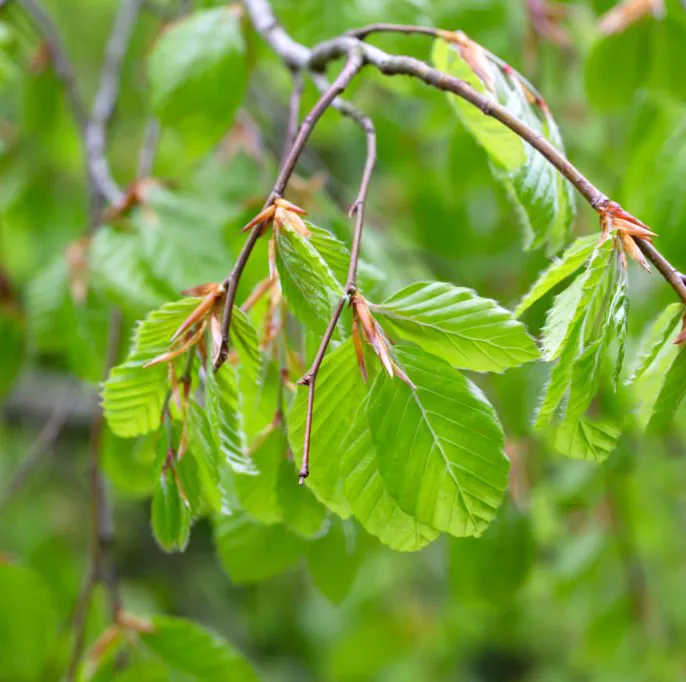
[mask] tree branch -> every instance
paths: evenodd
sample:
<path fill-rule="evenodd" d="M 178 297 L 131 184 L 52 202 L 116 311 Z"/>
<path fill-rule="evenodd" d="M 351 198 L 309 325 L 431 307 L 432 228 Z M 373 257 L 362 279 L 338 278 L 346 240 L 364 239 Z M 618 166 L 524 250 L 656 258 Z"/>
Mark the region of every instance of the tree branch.
<path fill-rule="evenodd" d="M 479 109 L 485 114 L 499 121 L 545 157 L 577 190 L 599 214 L 610 204 L 610 200 L 561 153 L 541 135 L 520 120 L 492 98 L 477 91 L 464 81 L 438 71 L 420 60 L 405 56 L 393 56 L 350 35 L 338 37 L 321 43 L 310 50 L 291 39 L 277 21 L 267 0 L 242 0 L 248 15 L 255 28 L 290 68 L 304 68 L 314 71 L 323 71 L 330 62 L 349 53 L 353 49 L 360 50 L 366 64 L 372 65 L 385 75 L 404 75 L 419 79 L 431 87 L 455 94 Z M 634 237 L 636 242 L 646 256 L 671 285 L 682 300 L 686 303 L 686 286 L 683 279 L 649 241 Z M 398 26 L 379 24 L 359 30 L 363 36 L 383 27 L 394 31 Z M 407 27 L 405 31 L 425 33 L 418 27 Z"/>
<path fill-rule="evenodd" d="M 359 50 L 352 50 L 348 56 L 346 64 L 331 86 L 323 94 L 301 124 L 292 146 L 284 161 L 273 189 L 265 205 L 269 206 L 274 200 L 282 195 L 295 168 L 298 160 L 317 122 L 333 102 L 344 90 L 363 66 L 363 60 Z M 223 284 L 226 289 L 226 298 L 222 321 L 222 336 L 220 349 L 214 366 L 215 371 L 224 363 L 228 355 L 231 318 L 239 281 L 251 253 L 261 233 L 263 225 L 258 223 L 251 231 L 240 253 L 232 271 Z"/>
<path fill-rule="evenodd" d="M 104 198 L 111 203 L 117 203 L 123 198 L 123 194 L 112 177 L 106 153 L 106 139 L 107 127 L 113 114 L 120 89 L 121 75 L 124 59 L 138 15 L 143 4 L 143 0 L 122 0 L 107 44 L 104 63 L 101 72 L 99 86 L 95 96 L 85 135 L 85 142 L 90 162 L 90 170 L 95 184 Z"/>

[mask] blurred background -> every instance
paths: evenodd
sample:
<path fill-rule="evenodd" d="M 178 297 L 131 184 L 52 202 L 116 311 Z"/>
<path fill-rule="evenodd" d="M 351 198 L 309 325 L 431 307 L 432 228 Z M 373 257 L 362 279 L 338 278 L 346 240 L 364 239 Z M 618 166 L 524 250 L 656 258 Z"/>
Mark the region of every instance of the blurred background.
<path fill-rule="evenodd" d="M 103 464 L 114 509 L 114 558 L 127 612 L 142 615 L 164 613 L 192 618 L 229 639 L 252 661 L 265 680 L 526 682 L 668 682 L 686 678 L 686 422 L 682 411 L 663 436 L 649 439 L 629 429 L 606 464 L 565 460 L 532 435 L 530 421 L 548 369 L 539 363 L 476 381 L 485 387 L 503 422 L 513 463 L 511 498 L 483 539 L 440 539 L 418 553 L 393 553 L 360 529 L 334 528 L 324 537 L 292 537 L 285 551 L 263 538 L 216 553 L 209 523 L 198 521 L 185 554 L 165 555 L 150 532 L 149 499 L 155 482 L 154 449 L 104 434 Z M 135 321 L 188 286 L 225 277 L 243 241 L 239 228 L 255 213 L 273 183 L 286 128 L 290 75 L 266 45 L 246 28 L 248 83 L 243 105 L 216 145 L 218 121 L 198 119 L 191 133 L 162 129 L 152 175 L 169 181 L 151 216 L 142 211 L 128 231 L 104 226 L 86 263 L 74 244 L 88 226 L 87 196 L 80 139 L 45 44 L 18 2 L 0 2 L 0 562 L 29 569 L 34 598 L 27 603 L 0 570 L 0 681 L 58 680 L 70 653 L 70 621 L 86 570 L 90 534 L 89 441 L 106 354 L 107 320 L 113 305 L 123 310 L 126 340 Z M 686 78 L 686 10 L 680 0 L 630 2 L 612 16 L 613 0 L 582 0 L 548 3 L 537 0 L 273 0 L 274 9 L 291 36 L 309 46 L 354 27 L 379 20 L 459 29 L 524 73 L 542 91 L 563 132 L 568 156 L 592 181 L 659 233 L 659 247 L 673 264 L 686 270 Z M 357 79 L 347 95 L 376 121 L 380 157 L 371 192 L 365 257 L 387 275 L 377 296 L 423 277 L 450 281 L 513 307 L 548 262 L 544 252 L 522 252 L 519 225 L 480 148 L 460 126 L 444 96 L 408 79 L 384 79 L 370 70 Z M 364 156 L 364 141 L 354 124 L 329 110 L 315 130 L 289 195 L 321 224 L 348 240 L 347 206 L 354 199 Z M 144 59 L 164 25 L 178 15 L 176 0 L 147 0 L 135 28 L 108 142 L 114 176 L 125 187 L 137 174 L 137 159 L 150 114 Z M 87 103 L 95 91 L 117 0 L 43 0 L 63 39 Z M 649 323 L 675 296 L 661 278 L 631 269 L 630 333 L 634 347 Z M 353 534 L 357 545 L 348 562 L 315 565 L 332 533 Z M 379 36 L 372 39 L 388 51 L 430 58 L 428 37 Z M 108 625 L 107 597 L 99 587 L 86 631 L 89 644 Z M 266 248 L 249 265 L 241 297 L 265 276 Z M 595 215 L 578 201 L 577 236 L 598 230 Z M 540 331 L 547 305 L 538 303 L 525 317 L 533 334 Z M 609 399 L 621 411 L 632 402 L 623 390 Z M 317 92 L 307 84 L 302 111 L 314 104 Z M 223 3 L 195 0 L 196 9 Z"/>

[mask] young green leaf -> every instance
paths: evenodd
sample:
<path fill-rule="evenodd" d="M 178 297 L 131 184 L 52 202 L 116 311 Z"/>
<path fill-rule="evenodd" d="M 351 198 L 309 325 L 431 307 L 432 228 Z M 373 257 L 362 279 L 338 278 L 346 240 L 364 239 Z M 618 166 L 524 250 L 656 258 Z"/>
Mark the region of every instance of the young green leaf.
<path fill-rule="evenodd" d="M 284 294 L 294 314 L 303 324 L 319 333 L 325 330 L 334 308 L 342 292 L 342 288 L 324 259 L 308 239 L 287 226 L 283 226 L 276 231 L 277 257 L 277 265 Z"/>
<path fill-rule="evenodd" d="M 458 537 L 481 534 L 494 517 L 507 485 L 509 462 L 504 452 L 504 435 L 494 410 L 477 387 L 444 361 L 413 347 L 396 347 L 396 355 L 416 389 L 400 381 L 379 375 L 370 395 L 369 422 L 382 477 L 389 491 L 404 511 L 421 522 Z"/>
<path fill-rule="evenodd" d="M 515 317 L 519 317 L 531 306 L 558 284 L 578 270 L 589 258 L 599 241 L 597 235 L 589 235 L 578 239 L 540 275 L 538 279 L 520 302 L 514 313 Z"/>
<path fill-rule="evenodd" d="M 525 236 L 525 248 L 548 245 L 548 251 L 555 252 L 563 246 L 575 214 L 573 197 L 568 184 L 539 152 L 525 144 L 521 138 L 491 117 L 483 115 L 479 109 L 450 93 L 448 98 L 465 127 L 484 148 L 491 161 L 494 176 L 502 182 L 523 225 Z M 529 94 L 516 75 L 508 74 L 497 65 L 489 62 L 484 53 L 484 68 L 488 69 L 495 94 L 490 94 L 513 115 L 526 123 L 561 151 L 564 151 L 558 129 L 549 112 L 537 104 L 531 104 Z M 458 48 L 447 44 L 444 40 L 435 40 L 432 59 L 439 70 L 466 81 L 479 92 L 489 94 L 490 89 L 461 56 Z"/>
<path fill-rule="evenodd" d="M 167 389 L 168 368 L 166 364 L 160 364 L 145 368 L 145 363 L 168 351 L 171 338 L 176 330 L 198 304 L 198 298 L 185 298 L 178 301 L 171 302 L 152 312 L 138 325 L 134 333 L 131 349 L 125 362 L 112 369 L 104 385 L 102 395 L 103 407 L 108 424 L 115 435 L 126 438 L 142 435 L 159 428 L 162 408 Z"/>
<path fill-rule="evenodd" d="M 653 408 L 653 412 L 648 426 L 649 430 L 655 432 L 664 429 L 674 417 L 677 410 L 686 396 L 686 352 L 682 345 L 665 376 L 659 393 Z"/>
<path fill-rule="evenodd" d="M 368 399 L 366 399 L 357 412 L 346 438 L 342 442 L 337 458 L 340 459 L 340 475 L 344 482 L 344 492 L 353 514 L 367 532 L 395 551 L 404 552 L 416 551 L 424 547 L 438 537 L 438 531 L 418 521 L 415 517 L 404 512 L 395 499 L 387 490 L 385 482 L 380 473 L 378 460 L 368 422 Z"/>
<path fill-rule="evenodd" d="M 265 525 L 255 522 L 241 511 L 230 515 L 223 515 L 216 518 L 214 529 L 214 542 L 222 565 L 233 582 L 239 584 L 252 584 L 268 579 L 284 571 L 297 563 L 305 550 L 307 541 L 289 532 L 281 524 Z"/>
<path fill-rule="evenodd" d="M 635 382 L 650 368 L 663 350 L 676 337 L 679 326 L 685 314 L 685 309 L 683 303 L 672 303 L 666 307 L 649 328 L 641 342 L 636 361 L 633 366 L 628 381 Z"/>
<path fill-rule="evenodd" d="M 189 540 L 192 517 L 191 507 L 180 491 L 176 476 L 172 468 L 166 468 L 161 474 L 159 481 L 152 498 L 151 515 L 152 528 L 156 539 L 161 548 L 167 552 L 184 551 Z"/>
<path fill-rule="evenodd" d="M 258 676 L 252 667 L 239 651 L 219 636 L 191 621 L 167 616 L 154 616 L 152 620 L 152 632 L 139 632 L 139 637 L 144 646 L 150 650 L 171 668 L 203 682 L 258 682 Z"/>
<path fill-rule="evenodd" d="M 539 358 L 539 351 L 523 324 L 514 319 L 511 312 L 502 308 L 494 301 L 481 298 L 472 290 L 438 282 L 418 282 L 398 292 L 379 305 L 372 306 L 374 311 L 385 319 L 389 332 L 418 345 L 428 352 L 443 358 L 456 368 L 477 371 L 488 371 L 499 372 Z"/>
<path fill-rule="evenodd" d="M 341 286 L 346 283 L 350 258 L 350 251 L 346 245 L 330 232 L 309 222 L 305 221 L 311 233 L 310 242 L 326 262 Z M 379 284 L 384 278 L 384 274 L 377 268 L 361 259 L 358 264 L 358 272 L 357 279 L 358 287 L 363 291 L 369 291 Z"/>
<path fill-rule="evenodd" d="M 585 417 L 569 418 L 552 428 L 552 442 L 555 449 L 562 454 L 575 459 L 591 460 L 599 463 L 605 461 L 614 448 L 621 433 L 621 426 L 612 420 L 593 420 Z"/>
<path fill-rule="evenodd" d="M 199 147 L 198 152 L 205 151 L 224 134 L 243 98 L 248 79 L 248 68 L 245 42 L 242 35 L 238 13 L 233 8 L 221 7 L 197 12 L 171 25 L 156 42 L 148 60 L 148 72 L 153 110 L 164 126 L 179 130 L 187 140 Z"/>
<path fill-rule="evenodd" d="M 585 271 L 576 278 L 568 288 L 556 297 L 552 307 L 549 311 L 543 333 L 543 345 L 544 357 L 548 362 L 558 357 L 571 335 L 576 325 L 588 312 L 588 308 L 597 292 L 597 288 L 606 272 L 613 251 L 612 240 L 608 239 L 596 248 Z"/>
<path fill-rule="evenodd" d="M 257 471 L 247 452 L 247 445 L 244 432 L 240 397 L 237 384 L 236 369 L 229 363 L 224 363 L 217 372 L 207 371 L 206 395 L 209 420 L 218 445 L 221 457 L 237 474 L 255 475 Z"/>

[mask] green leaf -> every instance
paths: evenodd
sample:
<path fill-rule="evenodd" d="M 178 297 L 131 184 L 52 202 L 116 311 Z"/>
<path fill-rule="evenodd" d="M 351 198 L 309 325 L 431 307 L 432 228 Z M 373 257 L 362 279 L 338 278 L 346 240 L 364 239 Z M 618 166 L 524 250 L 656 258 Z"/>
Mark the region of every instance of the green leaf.
<path fill-rule="evenodd" d="M 139 636 L 142 643 L 170 667 L 203 682 L 257 682 L 259 678 L 252 667 L 237 649 L 214 633 L 189 620 L 165 616 L 154 616 L 152 620 L 153 632 L 141 632 Z"/>
<path fill-rule="evenodd" d="M 245 373 L 247 379 L 254 382 L 260 382 L 263 362 L 263 355 L 259 343 L 257 332 L 245 312 L 234 305 L 231 322 L 230 335 L 231 344 L 236 347 L 239 356 L 241 372 Z"/>
<path fill-rule="evenodd" d="M 210 425 L 208 413 L 192 398 L 189 402 L 187 419 L 188 431 L 188 448 L 196 463 L 198 472 L 198 479 L 203 491 L 204 499 L 212 511 L 228 513 L 238 507 L 238 502 L 235 494 L 233 472 L 226 460 L 220 452 L 217 441 Z"/>
<path fill-rule="evenodd" d="M 156 434 L 152 433 L 133 439 L 124 439 L 117 437 L 107 428 L 103 442 L 103 467 L 109 480 L 120 490 L 131 496 L 150 496 L 157 485 L 157 474 L 159 467 L 155 468 L 155 464 L 157 460 Z"/>
<path fill-rule="evenodd" d="M 190 536 L 191 518 L 191 507 L 187 500 L 182 497 L 174 471 L 170 468 L 164 468 L 152 498 L 151 515 L 151 520 L 153 532 L 160 547 L 167 552 L 184 551 L 187 545 Z"/>
<path fill-rule="evenodd" d="M 545 360 L 550 361 L 556 359 L 569 339 L 576 325 L 588 311 L 588 307 L 597 291 L 598 286 L 610 262 L 610 258 L 613 252 L 612 240 L 608 239 L 596 248 L 585 271 L 575 279 L 569 287 L 555 298 L 553 305 L 548 313 L 543 333 L 543 349 Z"/>
<path fill-rule="evenodd" d="M 205 151 L 225 133 L 242 101 L 248 78 L 245 43 L 241 33 L 239 18 L 236 10 L 226 7 L 200 11 L 171 25 L 156 42 L 148 60 L 148 74 L 153 110 L 164 126 L 179 130 L 186 139 L 198 145 L 199 151 Z"/>
<path fill-rule="evenodd" d="M 525 165 L 527 161 L 527 156 L 524 141 L 508 128 L 495 119 L 484 115 L 479 109 L 455 96 L 450 93 L 449 100 L 454 107 L 465 127 L 484 148 L 490 157 L 502 168 L 513 171 Z M 462 79 L 482 94 L 486 91 L 483 83 L 470 67 L 460 56 L 459 52 L 443 40 L 435 40 L 433 48 L 432 59 L 437 68 L 441 71 Z M 496 68 L 492 67 L 493 75 L 496 76 Z"/>
<path fill-rule="evenodd" d="M 277 491 L 282 462 L 285 458 L 287 444 L 280 427 L 268 433 L 261 441 L 256 443 L 251 452 L 251 459 L 258 472 L 257 475 L 251 476 L 240 475 L 235 478 L 235 489 L 242 508 L 252 517 L 256 520 L 266 524 L 279 522 L 283 520 L 283 513 L 280 506 Z"/>
<path fill-rule="evenodd" d="M 307 541 L 289 532 L 281 524 L 265 525 L 253 521 L 244 513 L 238 512 L 231 515 L 222 515 L 215 520 L 214 539 L 217 552 L 223 567 L 233 582 L 239 584 L 251 584 L 266 580 L 288 569 L 297 563 L 305 550 Z"/>
<path fill-rule="evenodd" d="M 327 354 L 321 366 L 316 382 L 315 403 L 311 438 L 310 461 L 310 473 L 307 484 L 317 498 L 330 509 L 343 518 L 350 517 L 350 510 L 343 494 L 339 459 L 335 455 L 348 430 L 355 413 L 368 391 L 360 376 L 351 339 Z M 302 456 L 307 408 L 307 387 L 299 387 L 288 417 L 290 446 L 298 466 Z"/>
<path fill-rule="evenodd" d="M 652 416 L 648 426 L 649 430 L 655 432 L 664 429 L 674 417 L 686 394 L 686 353 L 682 345 L 664 378 L 658 397 L 653 407 Z"/>
<path fill-rule="evenodd" d="M 328 265 L 309 240 L 287 226 L 276 230 L 277 258 L 277 265 L 284 294 L 294 314 L 304 325 L 318 333 L 325 330 L 334 309 L 342 293 L 342 289 Z"/>
<path fill-rule="evenodd" d="M 452 589 L 459 599 L 475 605 L 504 605 L 513 600 L 527 579 L 535 558 L 535 542 L 529 517 L 509 502 L 503 505 L 494 521 L 480 538 L 462 538 L 450 540 L 449 551 L 450 562 L 449 571 Z"/>
<path fill-rule="evenodd" d="M 350 258 L 350 251 L 347 246 L 329 231 L 306 221 L 311 233 L 310 242 L 325 261 L 340 284 L 344 285 L 347 280 Z M 357 281 L 358 287 L 361 291 L 367 291 L 372 289 L 384 280 L 384 274 L 377 268 L 361 259 L 358 263 Z"/>
<path fill-rule="evenodd" d="M 621 433 L 621 427 L 616 423 L 609 420 L 594 420 L 584 417 L 568 419 L 553 428 L 553 447 L 562 454 L 575 459 L 591 460 L 599 463 L 605 461 L 614 448 Z"/>
<path fill-rule="evenodd" d="M 598 242 L 598 235 L 590 235 L 577 239 L 560 257 L 555 259 L 551 264 L 540 276 L 518 305 L 514 313 L 515 317 L 519 317 L 531 306 L 558 284 L 574 273 L 586 262 L 593 252 Z"/>
<path fill-rule="evenodd" d="M 504 452 L 504 435 L 494 410 L 477 387 L 444 361 L 412 347 L 395 347 L 398 358 L 416 389 L 412 389 L 403 382 L 380 375 L 375 382 L 370 398 L 369 423 L 378 458 L 380 471 L 389 491 L 404 511 L 421 522 L 458 537 L 481 534 L 494 517 L 507 485 L 509 462 Z"/>
<path fill-rule="evenodd" d="M 151 312 L 137 327 L 134 333 L 130 352 L 125 362 L 113 368 L 103 387 L 103 407 L 108 424 L 115 435 L 126 438 L 142 435 L 159 428 L 162 408 L 167 389 L 168 368 L 166 362 L 146 368 L 146 363 L 169 350 L 169 343 L 175 331 L 201 301 L 197 298 L 186 298 L 163 305 L 159 310 Z"/>
<path fill-rule="evenodd" d="M 676 337 L 680 323 L 685 313 L 685 309 L 683 303 L 672 303 L 666 307 L 649 328 L 641 342 L 636 361 L 630 372 L 629 382 L 635 382 L 653 365 L 660 354 L 670 342 Z"/>
<path fill-rule="evenodd" d="M 395 551 L 404 552 L 416 551 L 426 546 L 438 536 L 438 531 L 425 524 L 418 522 L 415 517 L 404 512 L 389 492 L 379 470 L 379 463 L 369 427 L 367 411 L 369 401 L 365 400 L 359 409 L 347 435 L 342 443 L 337 458 L 341 460 L 340 475 L 344 481 L 344 492 L 353 514 L 367 532 Z"/>
<path fill-rule="evenodd" d="M 29 680 L 44 679 L 43 672 L 49 652 L 56 640 L 56 615 L 54 610 L 53 599 L 43 579 L 36 573 L 26 568 L 0 561 L 0 662 L 0 680 Z"/>
<path fill-rule="evenodd" d="M 247 445 L 244 432 L 240 397 L 237 384 L 236 369 L 229 363 L 224 363 L 217 372 L 207 371 L 206 396 L 209 421 L 216 439 L 222 459 L 229 465 L 232 470 L 239 474 L 254 475 L 257 471 L 247 452 Z"/>
<path fill-rule="evenodd" d="M 544 157 L 505 126 L 461 98 L 448 92 L 448 99 L 464 125 L 486 152 L 491 162 L 494 176 L 502 182 L 524 228 L 526 248 L 548 245 L 548 251 L 555 252 L 564 245 L 575 213 L 573 194 L 570 185 Z M 435 40 L 432 59 L 439 70 L 465 81 L 478 91 L 493 97 L 513 115 L 527 124 L 562 153 L 564 149 L 558 128 L 549 112 L 535 104 L 530 104 L 526 92 L 517 78 L 507 73 L 491 62 L 490 68 L 498 96 L 489 94 L 484 84 L 461 57 L 458 49 L 442 40 Z"/>
<path fill-rule="evenodd" d="M 382 303 L 373 307 L 374 311 L 383 317 L 391 334 L 415 343 L 428 352 L 443 358 L 459 369 L 499 372 L 539 358 L 538 349 L 523 324 L 514 320 L 511 312 L 500 307 L 495 301 L 481 298 L 472 290 L 438 282 L 418 282 L 398 292 Z"/>
<path fill-rule="evenodd" d="M 308 569 L 315 585 L 331 602 L 338 604 L 342 602 L 348 594 L 354 582 L 361 557 L 356 536 L 355 527 L 349 522 L 344 522 L 334 517 L 328 532 L 308 546 L 307 559 Z"/>

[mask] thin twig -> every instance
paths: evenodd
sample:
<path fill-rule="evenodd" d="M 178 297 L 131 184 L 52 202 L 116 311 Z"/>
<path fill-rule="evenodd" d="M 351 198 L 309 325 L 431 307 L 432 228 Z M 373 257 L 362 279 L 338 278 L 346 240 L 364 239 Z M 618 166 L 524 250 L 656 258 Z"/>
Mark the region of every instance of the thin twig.
<path fill-rule="evenodd" d="M 50 454 L 62 431 L 69 417 L 74 401 L 67 398 L 62 398 L 57 401 L 51 414 L 35 441 L 31 444 L 25 457 L 17 468 L 0 496 L 0 514 L 24 485 L 33 471 L 41 464 L 46 456 Z"/>
<path fill-rule="evenodd" d="M 140 149 L 137 167 L 137 178 L 146 178 L 151 175 L 157 150 L 161 130 L 159 120 L 153 117 L 147 119 L 143 135 L 143 142 Z"/>
<path fill-rule="evenodd" d="M 265 205 L 269 206 L 274 200 L 282 195 L 295 168 L 298 160 L 317 122 L 332 103 L 344 90 L 363 66 L 363 61 L 360 52 L 354 49 L 349 55 L 345 66 L 330 87 L 320 98 L 305 118 L 299 129 L 292 146 L 284 161 L 273 189 Z M 240 278 L 252 251 L 261 233 L 263 225 L 258 223 L 251 231 L 240 253 L 232 271 L 223 283 L 226 290 L 226 299 L 222 321 L 222 340 L 215 366 L 215 371 L 227 360 L 229 345 L 229 332 L 233 307 Z"/>
<path fill-rule="evenodd" d="M 490 97 L 477 91 L 464 81 L 438 71 L 420 60 L 406 56 L 393 56 L 350 35 L 342 36 L 320 43 L 311 50 L 293 40 L 278 23 L 268 0 L 242 0 L 249 18 L 257 31 L 277 53 L 289 68 L 304 68 L 315 71 L 323 71 L 331 61 L 346 55 L 353 49 L 361 50 L 366 64 L 372 65 L 385 75 L 404 75 L 419 79 L 434 88 L 455 94 L 479 109 L 486 115 L 499 121 L 545 157 L 577 190 L 599 214 L 610 204 L 609 199 L 560 152 L 542 135 L 513 115 L 504 107 Z M 682 300 L 686 303 L 686 286 L 683 279 L 650 242 L 634 237 L 636 242 L 646 256 L 671 285 Z"/>
<path fill-rule="evenodd" d="M 362 40 L 371 34 L 376 33 L 398 33 L 406 35 L 413 35 L 417 34 L 426 35 L 433 37 L 438 37 L 440 33 L 439 29 L 428 27 L 413 25 L 405 25 L 379 22 L 348 31 L 345 35 Z"/>
<path fill-rule="evenodd" d="M 88 611 L 96 585 L 100 582 L 107 587 L 112 622 L 117 622 L 121 608 L 121 599 L 111 555 L 111 550 L 114 540 L 114 525 L 106 487 L 101 469 L 102 442 L 105 425 L 104 412 L 100 409 L 94 420 L 91 432 L 89 462 L 89 483 L 91 494 L 91 514 L 92 522 L 89 563 L 86 577 L 77 601 L 73 619 L 74 643 L 66 675 L 67 682 L 75 681 L 78 666 L 83 652 Z M 105 377 L 116 361 L 118 353 L 121 326 L 121 313 L 116 309 L 111 315 L 105 367 Z"/>
<path fill-rule="evenodd" d="M 355 217 L 355 224 L 345 292 L 335 308 L 312 365 L 306 374 L 298 383 L 308 386 L 308 397 L 302 463 L 299 478 L 301 485 L 309 474 L 309 462 L 311 443 L 311 433 L 314 415 L 314 403 L 316 379 L 334 331 L 346 302 L 350 301 L 356 290 L 356 283 L 366 203 L 371 178 L 377 159 L 375 129 L 372 120 L 347 103 L 343 103 L 347 106 L 347 115 L 352 116 L 363 128 L 366 134 L 367 147 L 366 158 L 361 181 L 357 196 L 350 210 L 350 215 Z"/>
<path fill-rule="evenodd" d="M 107 127 L 113 114 L 120 90 L 121 76 L 124 59 L 143 0 L 121 0 L 120 4 L 106 48 L 104 64 L 101 71 L 99 86 L 95 96 L 86 133 L 86 144 L 91 162 L 90 167 L 95 183 L 109 203 L 118 203 L 124 195 L 112 177 L 106 153 L 106 137 Z"/>

